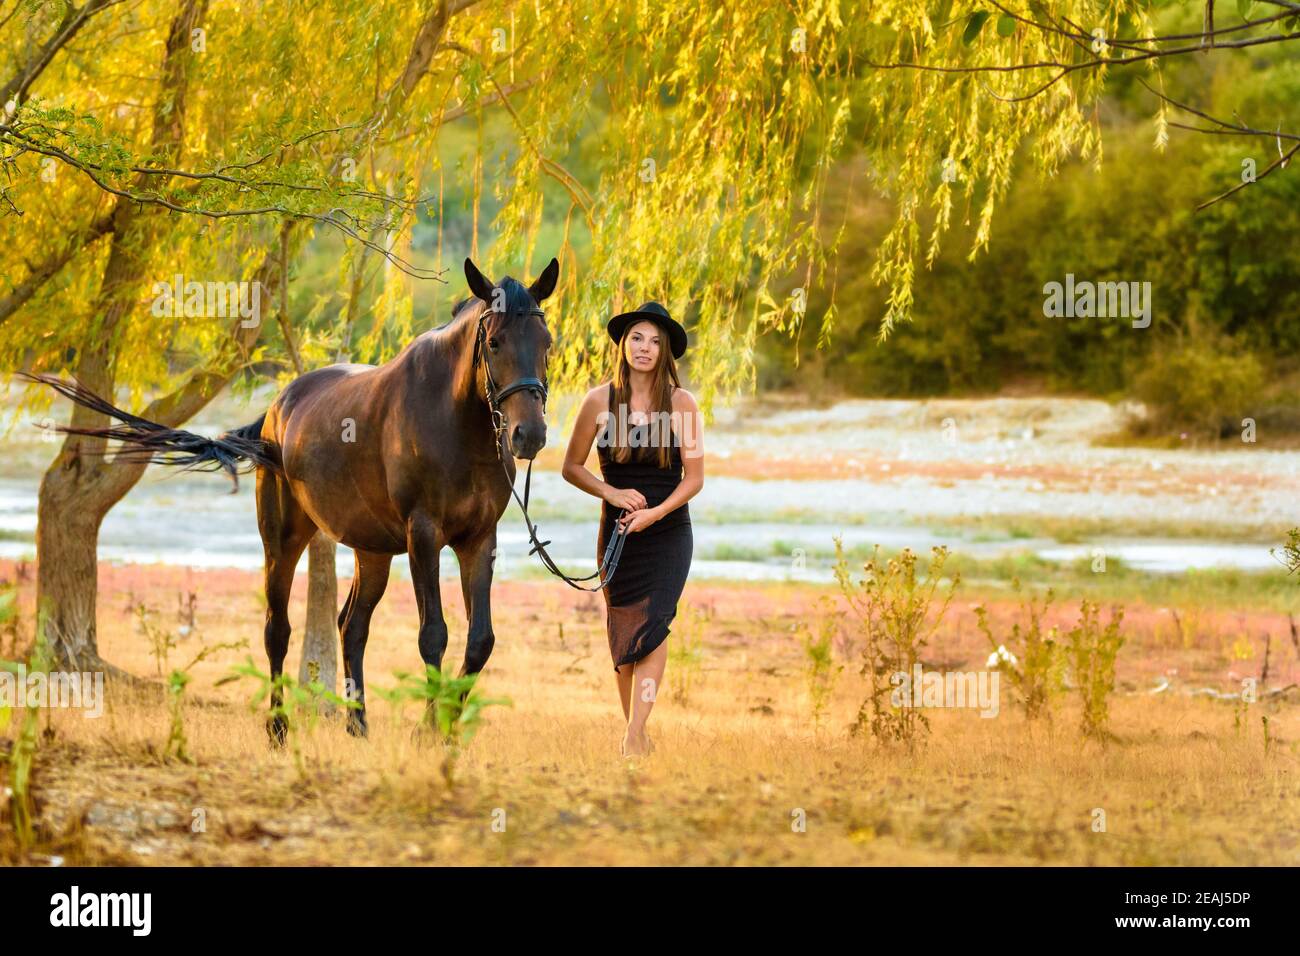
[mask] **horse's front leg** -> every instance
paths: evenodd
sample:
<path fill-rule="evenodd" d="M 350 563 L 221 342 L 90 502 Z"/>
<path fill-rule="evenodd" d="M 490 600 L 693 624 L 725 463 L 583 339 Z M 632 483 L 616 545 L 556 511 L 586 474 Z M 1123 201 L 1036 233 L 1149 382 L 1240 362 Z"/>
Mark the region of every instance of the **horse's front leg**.
<path fill-rule="evenodd" d="M 413 584 L 420 620 L 418 644 L 421 656 L 425 664 L 441 669 L 448 639 L 448 634 L 441 603 L 439 578 L 440 552 L 445 540 L 439 528 L 428 516 L 417 512 L 407 521 L 407 546 Z M 433 701 L 429 701 L 430 718 L 433 716 Z"/>
<path fill-rule="evenodd" d="M 479 673 L 486 664 L 495 643 L 491 617 L 490 596 L 496 550 L 496 529 L 492 529 L 477 541 L 456 549 L 460 570 L 462 590 L 468 619 L 468 633 L 465 656 L 460 676 Z"/>

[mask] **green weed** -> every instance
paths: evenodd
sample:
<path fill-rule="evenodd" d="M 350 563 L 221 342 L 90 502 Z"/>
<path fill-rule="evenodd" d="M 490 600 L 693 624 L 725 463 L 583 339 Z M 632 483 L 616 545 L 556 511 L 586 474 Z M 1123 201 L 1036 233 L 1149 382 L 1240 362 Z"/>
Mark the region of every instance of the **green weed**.
<path fill-rule="evenodd" d="M 407 701 L 419 701 L 426 705 L 422 725 L 436 727 L 446 748 L 441 769 L 447 788 L 454 786 L 457 761 L 480 727 L 483 712 L 487 707 L 497 705 L 514 706 L 508 698 L 485 698 L 475 690 L 478 674 L 468 674 L 462 677 L 454 677 L 432 665 L 427 665 L 423 676 L 397 672 L 398 685 L 390 690 L 376 689 L 374 693 L 398 706 Z"/>
<path fill-rule="evenodd" d="M 1120 631 L 1124 608 L 1116 606 L 1112 610 L 1110 620 L 1102 626 L 1096 603 L 1086 600 L 1081 603 L 1080 621 L 1067 635 L 1074 679 L 1082 701 L 1081 728 L 1085 736 L 1103 740 L 1110 736 L 1108 731 L 1109 713 L 1108 698 L 1114 688 L 1116 657 L 1125 640 Z"/>
<path fill-rule="evenodd" d="M 994 637 L 989 622 L 986 608 L 978 605 L 975 609 L 979 628 L 987 639 L 993 652 L 989 664 L 1007 675 L 1018 692 L 1026 718 L 1032 720 L 1044 716 L 1050 719 L 1052 699 L 1061 686 L 1063 664 L 1056 627 L 1044 632 L 1042 621 L 1055 595 L 1050 588 L 1039 605 L 1030 594 L 1023 601 L 1024 625 L 1018 620 L 1012 623 L 1010 636 L 1001 640 Z M 1017 579 L 1013 586 L 1018 593 L 1021 585 Z"/>
<path fill-rule="evenodd" d="M 815 729 L 819 728 L 844 665 L 834 661 L 834 642 L 840 627 L 839 619 L 832 600 L 824 594 L 819 600 L 820 609 L 815 617 L 813 626 L 803 625 L 800 630 L 800 637 L 804 652 L 805 673 L 808 683 L 809 700 Z"/>
<path fill-rule="evenodd" d="M 677 619 L 678 625 L 673 636 L 675 640 L 669 641 L 667 676 L 670 694 L 674 700 L 684 706 L 689 706 L 691 695 L 699 683 L 703 667 L 703 632 L 713 617 L 712 607 L 687 606 Z"/>
<path fill-rule="evenodd" d="M 250 709 L 257 712 L 269 696 L 272 702 L 268 718 L 270 722 L 283 728 L 285 739 L 289 742 L 299 776 L 304 780 L 307 776 L 301 745 L 302 733 L 314 729 L 318 720 L 321 704 L 326 703 L 347 708 L 360 709 L 360 702 L 346 699 L 325 688 L 319 681 L 312 681 L 303 686 L 285 671 L 274 678 L 256 666 L 251 657 L 247 657 L 245 663 L 232 667 L 231 673 L 216 682 L 217 686 L 247 678 L 254 680 L 259 686 L 250 702 Z"/>
<path fill-rule="evenodd" d="M 924 648 L 937 629 L 950 604 L 959 580 L 954 578 L 940 597 L 943 567 L 950 553 L 943 547 L 933 548 L 925 577 L 917 577 L 917 555 L 905 548 L 898 556 L 883 563 L 878 546 L 871 559 L 864 564 L 865 577 L 855 584 L 849 576 L 848 564 L 837 535 L 835 574 L 840 590 L 863 632 L 861 674 L 869 680 L 869 695 L 861 705 L 851 733 L 857 735 L 866 727 L 878 741 L 905 744 L 910 750 L 929 729 L 929 721 L 919 708 L 908 706 L 894 707 L 889 701 L 898 673 L 911 674 Z"/>

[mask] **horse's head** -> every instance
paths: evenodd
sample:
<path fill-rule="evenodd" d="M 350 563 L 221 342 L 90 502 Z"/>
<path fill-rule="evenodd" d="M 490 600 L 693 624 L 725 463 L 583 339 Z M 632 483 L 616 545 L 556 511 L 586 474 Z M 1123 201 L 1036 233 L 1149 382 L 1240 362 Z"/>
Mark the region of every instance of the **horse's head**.
<path fill-rule="evenodd" d="M 532 460 L 545 444 L 546 434 L 543 393 L 545 387 L 548 350 L 552 342 L 540 305 L 554 291 L 560 266 L 554 258 L 529 288 L 508 276 L 494 286 L 467 257 L 465 261 L 465 274 L 471 292 L 487 306 L 483 318 L 483 354 L 491 381 L 495 386 L 507 425 L 508 447 L 513 457 Z"/>

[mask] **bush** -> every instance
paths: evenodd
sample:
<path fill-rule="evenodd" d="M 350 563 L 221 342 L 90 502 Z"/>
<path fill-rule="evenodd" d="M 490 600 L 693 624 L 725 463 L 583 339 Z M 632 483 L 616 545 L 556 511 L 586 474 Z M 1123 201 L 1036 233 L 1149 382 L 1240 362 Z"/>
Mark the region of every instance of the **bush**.
<path fill-rule="evenodd" d="M 1187 342 L 1170 351 L 1153 350 L 1149 355 L 1146 367 L 1136 376 L 1135 391 L 1149 409 L 1148 427 L 1157 430 L 1179 430 L 1224 437 L 1240 430 L 1242 418 L 1257 412 L 1265 382 L 1264 368 L 1254 353 L 1236 345 L 1229 338 Z"/>

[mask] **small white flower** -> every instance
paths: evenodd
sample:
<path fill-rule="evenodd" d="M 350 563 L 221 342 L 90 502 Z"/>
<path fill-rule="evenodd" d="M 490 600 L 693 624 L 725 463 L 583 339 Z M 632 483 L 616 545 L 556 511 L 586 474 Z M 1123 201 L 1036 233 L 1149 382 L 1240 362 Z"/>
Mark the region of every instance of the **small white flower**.
<path fill-rule="evenodd" d="M 988 658 L 986 665 L 989 668 L 997 668 L 1002 661 L 1014 666 L 1018 663 L 1017 658 L 1002 645 L 1001 644 Z"/>

